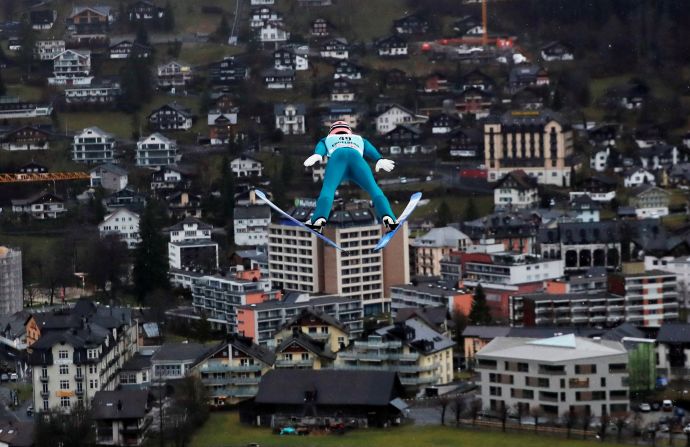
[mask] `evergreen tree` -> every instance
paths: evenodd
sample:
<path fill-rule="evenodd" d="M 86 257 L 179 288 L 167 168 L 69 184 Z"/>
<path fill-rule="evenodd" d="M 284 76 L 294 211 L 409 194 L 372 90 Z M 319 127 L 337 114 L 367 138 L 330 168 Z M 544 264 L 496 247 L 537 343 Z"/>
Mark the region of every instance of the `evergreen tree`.
<path fill-rule="evenodd" d="M 19 49 L 17 58 L 20 65 L 27 75 L 30 76 L 34 60 L 34 50 L 36 43 L 35 33 L 31 25 L 28 21 L 22 21 L 20 29 L 19 36 L 21 44 L 21 48 Z"/>
<path fill-rule="evenodd" d="M 148 294 L 157 289 L 165 289 L 169 288 L 168 275 L 168 262 L 166 241 L 161 232 L 162 228 L 162 220 L 153 201 L 149 201 L 144 212 L 140 218 L 139 231 L 141 241 L 136 248 L 134 264 L 133 275 L 135 294 L 141 303 Z"/>
<path fill-rule="evenodd" d="M 3 80 L 2 76 L 2 72 L 0 72 L 0 96 L 4 96 L 6 93 L 6 87 Z"/>
<path fill-rule="evenodd" d="M 140 25 L 137 29 L 135 40 L 135 42 L 144 45 L 149 45 L 149 37 L 148 32 L 145 25 Z"/>
<path fill-rule="evenodd" d="M 294 170 L 293 166 L 292 159 L 288 154 L 283 157 L 281 168 L 281 181 L 283 185 L 288 187 L 292 185 L 294 174 Z"/>
<path fill-rule="evenodd" d="M 215 32 L 215 36 L 218 41 L 224 41 L 229 35 L 231 31 L 230 26 L 226 17 L 225 14 L 223 14 L 220 22 Z"/>
<path fill-rule="evenodd" d="M 163 29 L 166 31 L 172 31 L 175 27 L 175 19 L 174 10 L 169 0 L 165 6 L 164 11 L 163 24 Z"/>
<path fill-rule="evenodd" d="M 475 290 L 474 298 L 469 316 L 469 321 L 474 325 L 486 325 L 491 323 L 492 319 L 489 307 L 487 303 L 485 294 L 482 287 L 479 283 Z"/>
<path fill-rule="evenodd" d="M 437 220 L 436 225 L 439 227 L 443 227 L 447 226 L 450 221 L 451 223 L 452 217 L 450 208 L 445 200 L 441 202 L 441 203 L 437 211 Z"/>
<path fill-rule="evenodd" d="M 123 93 L 121 97 L 121 108 L 126 111 L 130 112 L 134 110 L 138 110 L 144 104 L 150 102 L 153 96 L 153 83 L 150 68 L 145 60 L 137 58 L 129 58 L 123 70 L 122 75 L 122 87 Z"/>
<path fill-rule="evenodd" d="M 470 197 L 466 208 L 464 214 L 464 218 L 467 222 L 468 221 L 474 220 L 480 217 L 479 212 L 477 208 L 475 203 L 474 198 Z"/>
<path fill-rule="evenodd" d="M 221 174 L 221 190 L 220 217 L 228 232 L 228 238 L 232 237 L 233 231 L 233 218 L 235 202 L 235 185 L 234 176 L 230 168 L 230 161 L 228 157 L 224 156 L 222 161 Z"/>

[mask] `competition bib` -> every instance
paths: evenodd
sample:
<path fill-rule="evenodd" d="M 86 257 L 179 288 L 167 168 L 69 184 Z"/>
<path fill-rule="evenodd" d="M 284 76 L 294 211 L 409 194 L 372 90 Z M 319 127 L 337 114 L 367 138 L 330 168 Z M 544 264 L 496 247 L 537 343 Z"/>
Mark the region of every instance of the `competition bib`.
<path fill-rule="evenodd" d="M 336 135 L 333 135 L 326 137 L 324 143 L 327 149 L 327 152 L 329 156 L 336 150 L 343 147 L 353 148 L 363 155 L 364 151 L 364 142 L 362 137 L 358 135 L 346 134 L 340 134 Z"/>

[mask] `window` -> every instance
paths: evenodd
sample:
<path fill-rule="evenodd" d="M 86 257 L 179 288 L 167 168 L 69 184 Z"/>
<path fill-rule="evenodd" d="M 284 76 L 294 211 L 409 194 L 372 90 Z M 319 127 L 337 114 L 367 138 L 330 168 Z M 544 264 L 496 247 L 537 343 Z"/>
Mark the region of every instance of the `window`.
<path fill-rule="evenodd" d="M 43 400 L 43 409 L 44 411 L 48 411 L 49 409 L 49 401 L 47 400 Z"/>
<path fill-rule="evenodd" d="M 98 357 L 98 350 L 96 349 L 91 349 L 87 350 L 87 358 L 90 359 L 97 359 Z"/>
<path fill-rule="evenodd" d="M 98 379 L 92 379 L 90 380 L 89 381 L 89 389 L 98 389 Z"/>
<path fill-rule="evenodd" d="M 60 380 L 60 389 L 63 390 L 69 390 L 69 380 Z"/>
<path fill-rule="evenodd" d="M 59 368 L 59 374 L 64 375 L 69 374 L 69 369 L 68 365 L 60 365 Z"/>
<path fill-rule="evenodd" d="M 69 397 L 61 397 L 60 400 L 60 407 L 63 408 L 68 408 L 71 406 Z"/>
<path fill-rule="evenodd" d="M 59 350 L 58 353 L 58 358 L 61 359 L 68 359 L 68 351 L 66 350 Z"/>

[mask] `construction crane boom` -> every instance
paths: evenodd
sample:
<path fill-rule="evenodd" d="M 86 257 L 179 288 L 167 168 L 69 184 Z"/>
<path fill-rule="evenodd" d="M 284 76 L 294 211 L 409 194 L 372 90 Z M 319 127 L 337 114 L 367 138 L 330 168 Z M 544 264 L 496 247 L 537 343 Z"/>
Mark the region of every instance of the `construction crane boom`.
<path fill-rule="evenodd" d="M 12 183 L 29 182 L 52 181 L 81 180 L 89 180 L 91 175 L 87 172 L 55 172 L 51 173 L 0 173 L 0 183 Z"/>

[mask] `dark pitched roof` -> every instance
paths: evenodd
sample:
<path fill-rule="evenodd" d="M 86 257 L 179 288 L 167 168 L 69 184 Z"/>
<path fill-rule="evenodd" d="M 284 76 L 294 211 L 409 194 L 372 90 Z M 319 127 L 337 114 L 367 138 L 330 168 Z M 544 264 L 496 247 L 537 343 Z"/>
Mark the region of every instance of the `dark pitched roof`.
<path fill-rule="evenodd" d="M 233 219 L 263 219 L 270 218 L 271 215 L 269 207 L 264 205 L 250 206 L 247 205 L 243 206 L 236 206 L 233 211 Z"/>
<path fill-rule="evenodd" d="M 55 18 L 55 12 L 49 9 L 47 10 L 35 10 L 30 12 L 30 22 L 35 25 L 42 24 L 49 24 L 54 22 Z"/>
<path fill-rule="evenodd" d="M 274 364 L 276 359 L 276 355 L 264 347 L 253 342 L 251 338 L 242 336 L 238 334 L 230 334 L 225 342 L 220 343 L 216 348 L 209 352 L 208 356 L 213 355 L 229 346 L 239 350 L 248 355 L 270 366 Z"/>
<path fill-rule="evenodd" d="M 431 327 L 439 330 L 446 322 L 449 318 L 447 307 L 442 305 L 441 306 L 417 308 L 402 308 L 397 311 L 394 322 L 403 322 L 409 319 L 417 317 L 421 319 Z"/>
<path fill-rule="evenodd" d="M 611 329 L 603 334 L 602 338 L 617 341 L 621 341 L 624 337 L 637 338 L 647 338 L 644 332 L 640 330 L 630 323 L 623 323 L 616 327 Z"/>
<path fill-rule="evenodd" d="M 213 226 L 204 222 L 197 218 L 193 217 L 188 217 L 183 220 L 167 228 L 167 231 L 182 231 L 185 224 L 189 225 L 190 224 L 197 224 L 199 230 L 212 230 Z"/>
<path fill-rule="evenodd" d="M 304 405 L 305 392 L 316 392 L 316 405 L 343 405 L 387 406 L 394 399 L 400 396 L 401 385 L 396 373 L 391 371 L 332 370 L 326 369 L 319 370 L 297 369 L 281 369 L 268 372 L 261 380 L 255 402 L 268 404 Z"/>
<path fill-rule="evenodd" d="M 662 343 L 690 343 L 690 324 L 686 323 L 664 323 L 659 330 L 657 337 L 657 342 Z"/>
<path fill-rule="evenodd" d="M 94 420 L 105 420 L 136 419 L 143 418 L 149 410 L 148 401 L 149 394 L 147 390 L 133 390 L 103 391 L 96 392 L 92 401 L 91 406 L 93 412 L 92 416 Z"/>
<path fill-rule="evenodd" d="M 34 422 L 20 422 L 11 420 L 0 423 L 0 443 L 6 444 L 12 447 L 30 447 L 34 446 Z"/>
<path fill-rule="evenodd" d="M 121 370 L 124 371 L 140 371 L 151 367 L 151 355 L 144 355 L 140 353 L 136 353 L 122 365 Z"/>
<path fill-rule="evenodd" d="M 321 321 L 329 325 L 336 327 L 347 333 L 350 331 L 342 323 L 330 315 L 312 307 L 306 307 L 308 308 L 301 309 L 300 312 L 282 326 L 281 329 L 287 328 L 307 319 L 312 321 L 316 319 Z"/>
<path fill-rule="evenodd" d="M 519 190 L 526 190 L 533 189 L 537 188 L 537 180 L 533 178 L 528 176 L 523 170 L 515 170 L 510 172 L 501 178 L 496 184 L 495 188 L 500 188 L 504 185 L 506 181 L 511 180 L 515 181 L 515 188 Z"/>
<path fill-rule="evenodd" d="M 276 349 L 276 353 L 283 352 L 288 347 L 293 344 L 296 344 L 310 352 L 316 354 L 317 356 L 333 360 L 337 356 L 328 349 L 323 342 L 315 340 L 308 335 L 301 332 L 296 332 L 284 340 Z"/>
<path fill-rule="evenodd" d="M 190 360 L 196 363 L 200 359 L 209 351 L 208 347 L 204 345 L 196 343 L 165 343 L 152 356 L 152 361 L 181 361 Z"/>
<path fill-rule="evenodd" d="M 511 328 L 507 326 L 467 326 L 462 333 L 463 337 L 475 337 L 479 338 L 492 339 L 496 337 L 500 337 L 507 336 Z"/>
<path fill-rule="evenodd" d="M 24 199 L 12 199 L 11 201 L 12 205 L 17 205 L 19 206 L 31 204 L 39 201 L 46 202 L 64 202 L 63 198 L 57 195 L 47 192 L 39 192 Z"/>

